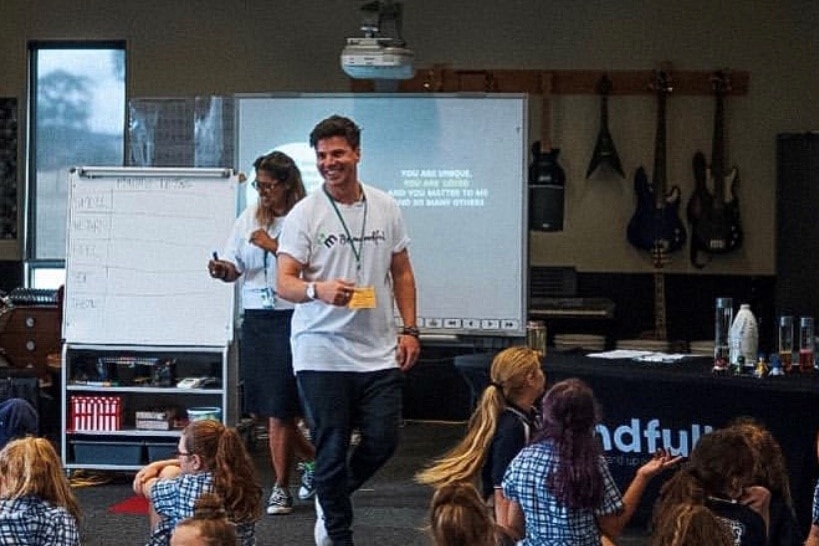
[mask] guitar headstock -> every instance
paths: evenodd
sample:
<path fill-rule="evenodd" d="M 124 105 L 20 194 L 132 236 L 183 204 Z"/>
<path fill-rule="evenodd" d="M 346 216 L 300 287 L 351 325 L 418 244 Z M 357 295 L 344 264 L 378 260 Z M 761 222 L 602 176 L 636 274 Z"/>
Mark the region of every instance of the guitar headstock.
<path fill-rule="evenodd" d="M 609 74 L 603 74 L 597 84 L 596 90 L 599 95 L 608 95 L 611 93 L 613 86 L 612 82 L 608 75 Z"/>
<path fill-rule="evenodd" d="M 649 87 L 652 90 L 659 94 L 667 95 L 673 91 L 672 79 L 669 70 L 659 69 L 654 71 L 654 77 Z"/>
<path fill-rule="evenodd" d="M 726 68 L 715 71 L 710 77 L 710 81 L 715 94 L 718 95 L 724 95 L 730 93 L 732 89 L 730 75 L 730 70 Z"/>

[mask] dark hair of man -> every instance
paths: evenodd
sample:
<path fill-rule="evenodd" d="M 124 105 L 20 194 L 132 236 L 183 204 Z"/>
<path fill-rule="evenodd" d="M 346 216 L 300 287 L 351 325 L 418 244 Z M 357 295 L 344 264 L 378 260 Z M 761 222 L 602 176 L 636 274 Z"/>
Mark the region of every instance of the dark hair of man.
<path fill-rule="evenodd" d="M 309 143 L 312 148 L 315 148 L 320 140 L 333 137 L 343 137 L 354 150 L 360 147 L 360 133 L 361 129 L 349 118 L 337 115 L 333 115 L 318 123 L 310 134 Z"/>
<path fill-rule="evenodd" d="M 602 453 L 600 442 L 594 435 L 594 428 L 599 421 L 599 406 L 590 387 L 581 380 L 572 378 L 559 382 L 549 389 L 543 399 L 542 408 L 543 426 L 534 440 L 552 442 L 557 453 L 557 466 L 548 476 L 545 484 L 562 505 L 571 509 L 595 508 L 602 502 L 604 486 L 600 463 L 600 457 Z"/>

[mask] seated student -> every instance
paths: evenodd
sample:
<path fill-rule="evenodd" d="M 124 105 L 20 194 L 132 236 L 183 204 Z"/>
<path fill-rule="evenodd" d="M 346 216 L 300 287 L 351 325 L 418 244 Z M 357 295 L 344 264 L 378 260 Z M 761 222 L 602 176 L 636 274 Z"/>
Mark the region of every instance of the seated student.
<path fill-rule="evenodd" d="M 742 433 L 734 429 L 729 428 L 713 431 L 701 437 L 691 453 L 688 463 L 661 487 L 660 497 L 655 515 L 655 522 L 661 522 L 669 518 L 668 514 L 681 504 L 702 505 L 712 511 L 731 534 L 734 546 L 766 546 L 770 493 L 763 487 L 753 485 L 754 462 L 753 455 Z M 662 523 L 657 523 L 654 527 L 660 527 Z"/>
<path fill-rule="evenodd" d="M 171 535 L 170 546 L 236 546 L 237 539 L 234 525 L 228 520 L 222 501 L 217 495 L 210 493 L 203 493 L 197 500 L 194 506 L 194 515 L 178 523 Z"/>
<path fill-rule="evenodd" d="M 819 546 L 819 480 L 817 480 L 814 491 L 812 509 L 811 525 L 805 546 Z M 816 448 L 817 450 L 817 460 L 819 460 L 819 434 L 817 434 Z"/>
<path fill-rule="evenodd" d="M 34 435 L 38 434 L 39 426 L 39 417 L 37 411 L 31 403 L 24 399 L 20 398 L 10 398 L 0 403 L 0 448 L 6 445 L 10 440 L 23 437 L 29 435 Z"/>
<path fill-rule="evenodd" d="M 703 505 L 695 504 L 678 504 L 670 509 L 664 516 L 662 520 L 655 521 L 655 526 L 652 532 L 651 541 L 651 546 L 733 546 L 733 539 L 727 528 L 720 521 L 715 514 Z"/>
<path fill-rule="evenodd" d="M 435 546 L 511 546 L 515 541 L 499 526 L 495 524 L 489 509 L 474 486 L 467 482 L 452 482 L 438 488 L 432 498 L 430 506 L 430 532 Z"/>
<path fill-rule="evenodd" d="M 183 431 L 178 444 L 178 458 L 151 463 L 137 473 L 133 485 L 134 491 L 147 497 L 151 504 L 150 518 L 152 534 L 148 545 L 153 546 L 168 546 L 172 530 L 179 521 L 192 516 L 194 503 L 202 493 L 213 492 L 223 499 L 229 520 L 236 524 L 236 531 L 242 546 L 253 546 L 255 542 L 255 522 L 261 517 L 262 503 L 262 490 L 256 477 L 254 465 L 247 453 L 243 441 L 235 430 L 213 420 L 192 421 Z"/>
<path fill-rule="evenodd" d="M 81 515 L 80 507 L 63 472 L 60 459 L 50 442 L 45 438 L 28 437 L 10 441 L 0 452 L 0 545 L 29 545 L 76 546 L 80 544 L 79 522 Z"/>
<path fill-rule="evenodd" d="M 614 541 L 631 518 L 646 487 L 653 477 L 680 460 L 660 450 L 640 468 L 625 493 L 621 496 L 603 456 L 601 443 L 594 433 L 600 419 L 599 406 L 590 387 L 579 379 L 567 379 L 556 384 L 547 391 L 542 404 L 542 427 L 532 443 L 520 451 L 510 464 L 503 479 L 503 492 L 510 503 L 510 520 L 516 536 L 524 536 L 521 545 L 528 546 L 559 544 L 566 546 L 599 546 L 603 540 Z"/>
<path fill-rule="evenodd" d="M 535 419 L 537 412 L 533 405 L 543 393 L 546 381 L 540 366 L 540 357 L 537 352 L 523 346 L 514 346 L 501 351 L 493 360 L 490 372 L 490 385 L 484 390 L 477 407 L 470 419 L 466 436 L 453 448 L 416 476 L 416 481 L 435 486 L 464 481 L 474 482 L 481 477 L 483 498 L 495 507 L 494 513 L 497 523 L 504 527 L 508 526 L 508 505 L 501 489 L 501 481 L 509 463 L 514 457 L 529 441 L 536 431 Z"/>
<path fill-rule="evenodd" d="M 754 459 L 752 484 L 764 487 L 770 491 L 770 519 L 768 527 L 768 546 L 802 546 L 804 539 L 804 534 L 799 528 L 791 496 L 787 463 L 779 444 L 771 433 L 759 422 L 749 417 L 742 417 L 731 422 L 730 426 L 743 434 L 750 448 Z"/>

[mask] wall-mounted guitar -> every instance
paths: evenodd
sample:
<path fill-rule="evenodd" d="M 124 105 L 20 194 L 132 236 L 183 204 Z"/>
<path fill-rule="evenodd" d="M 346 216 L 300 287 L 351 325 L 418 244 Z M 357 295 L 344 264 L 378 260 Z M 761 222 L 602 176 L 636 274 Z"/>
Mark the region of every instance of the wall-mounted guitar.
<path fill-rule="evenodd" d="M 743 232 L 741 227 L 739 206 L 736 190 L 739 180 L 737 168 L 732 168 L 726 172 L 724 126 L 725 122 L 724 97 L 731 89 L 728 71 L 716 71 L 711 79 L 716 100 L 710 174 L 713 190 L 713 195 L 708 191 L 707 182 L 709 175 L 704 154 L 699 151 L 695 153 L 692 161 L 695 180 L 695 189 L 687 204 L 687 218 L 692 228 L 690 252 L 690 261 L 696 268 L 702 268 L 708 263 L 699 261 L 700 253 L 711 254 L 724 254 L 740 248 L 743 240 Z M 726 201 L 726 185 L 730 188 L 731 201 Z"/>
<path fill-rule="evenodd" d="M 612 83 L 610 78 L 604 74 L 598 83 L 597 88 L 597 93 L 601 96 L 600 112 L 600 126 L 594 151 L 589 165 L 587 170 L 586 177 L 589 178 L 592 174 L 600 165 L 605 164 L 609 166 L 623 178 L 626 178 L 616 149 L 608 127 L 608 97 L 612 89 Z"/>
<path fill-rule="evenodd" d="M 550 135 L 551 131 L 551 76 L 545 76 L 542 83 L 541 134 L 541 140 L 533 143 L 531 148 L 532 158 L 528 171 L 529 193 L 529 226 L 531 230 L 540 231 L 563 231 L 564 213 L 564 196 L 566 180 L 565 172 L 558 162 L 559 148 L 552 148 Z"/>
<path fill-rule="evenodd" d="M 675 184 L 668 192 L 666 178 L 666 100 L 672 89 L 669 75 L 663 71 L 656 71 L 652 87 L 657 93 L 657 127 L 656 132 L 653 182 L 649 183 L 644 167 L 639 167 L 635 175 L 634 185 L 638 200 L 636 209 L 627 227 L 627 239 L 632 245 L 641 250 L 656 252 L 659 247 L 666 253 L 678 251 L 685 245 L 687 236 L 685 228 L 679 216 L 680 190 Z"/>
<path fill-rule="evenodd" d="M 664 275 L 662 269 L 668 261 L 668 254 L 679 250 L 685 245 L 687 233 L 679 217 L 680 189 L 675 185 L 668 192 L 666 178 L 666 100 L 672 89 L 669 74 L 664 71 L 656 71 L 652 87 L 657 93 L 657 124 L 655 144 L 653 183 L 649 184 L 645 170 L 642 166 L 636 171 L 634 183 L 638 199 L 637 208 L 627 227 L 627 237 L 629 242 L 638 249 L 651 252 L 654 274 L 655 331 L 649 334 L 642 334 L 643 339 L 649 337 L 659 340 L 667 340 Z"/>

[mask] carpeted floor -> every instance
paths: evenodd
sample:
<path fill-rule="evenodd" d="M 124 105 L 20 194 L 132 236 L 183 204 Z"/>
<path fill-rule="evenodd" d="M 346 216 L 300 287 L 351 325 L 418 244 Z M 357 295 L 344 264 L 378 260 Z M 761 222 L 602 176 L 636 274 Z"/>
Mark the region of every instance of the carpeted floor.
<path fill-rule="evenodd" d="M 464 430 L 463 424 L 419 422 L 409 421 L 402 430 L 402 441 L 397 453 L 366 487 L 355 494 L 354 501 L 356 518 L 354 528 L 357 546 L 430 546 L 429 540 L 423 529 L 426 523 L 426 512 L 431 492 L 428 488 L 413 483 L 412 475 L 433 457 L 440 454 L 460 438 Z M 79 488 L 75 490 L 85 514 L 85 544 L 90 546 L 135 545 L 144 544 L 148 534 L 147 517 L 131 513 L 140 511 L 131 491 L 132 474 L 118 473 L 111 476 L 111 480 L 108 484 Z M 296 500 L 296 507 L 291 515 L 279 516 L 265 515 L 257 526 L 258 546 L 311 546 L 313 542 L 314 511 L 312 501 L 303 504 Z M 270 471 L 264 444 L 260 441 L 253 453 L 268 495 L 270 485 Z M 619 546 L 643 546 L 648 543 L 641 529 L 632 529 L 619 542 Z M 116 513 L 111 513 L 111 507 L 120 506 Z"/>

